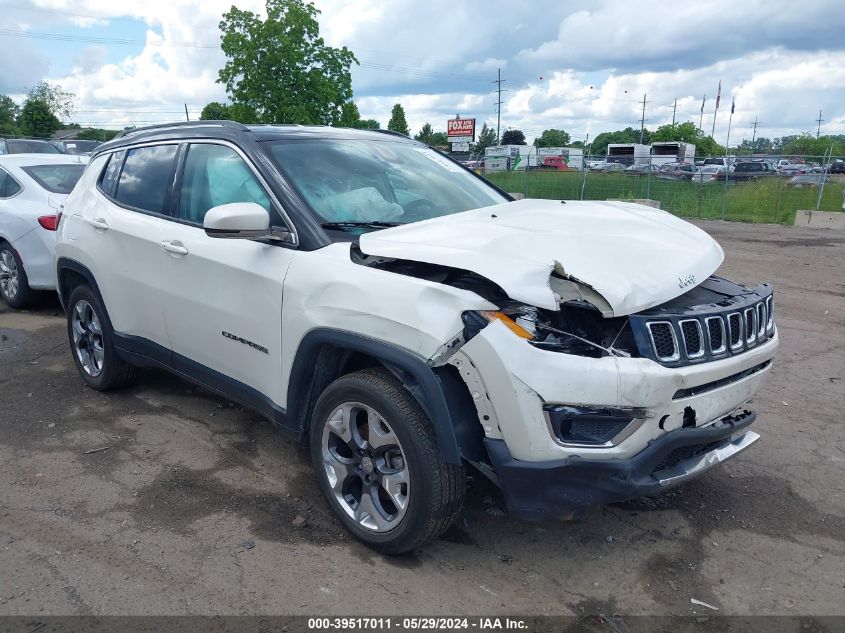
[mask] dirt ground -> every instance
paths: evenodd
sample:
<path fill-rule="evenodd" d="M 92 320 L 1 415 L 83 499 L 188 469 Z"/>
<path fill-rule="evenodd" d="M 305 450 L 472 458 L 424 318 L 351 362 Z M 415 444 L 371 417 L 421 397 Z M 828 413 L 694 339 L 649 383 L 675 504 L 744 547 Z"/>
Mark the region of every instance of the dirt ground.
<path fill-rule="evenodd" d="M 641 614 L 714 613 L 690 603 L 691 597 L 720 607 L 720 614 L 845 615 L 845 240 L 845 233 L 772 226 L 702 223 L 722 243 L 728 256 L 720 273 L 743 282 L 774 281 L 782 347 L 769 381 L 755 402 L 762 439 L 753 449 L 700 479 L 661 496 L 596 509 L 578 523 L 524 523 L 504 517 L 496 489 L 475 477 L 462 516 L 447 534 L 420 552 L 396 559 L 376 555 L 350 538 L 332 517 L 315 484 L 306 451 L 278 433 L 261 417 L 159 371 L 146 371 L 137 387 L 103 396 L 83 386 L 69 355 L 63 318 L 56 302 L 29 313 L 0 308 L 0 614 L 580 614 L 589 611 Z"/>

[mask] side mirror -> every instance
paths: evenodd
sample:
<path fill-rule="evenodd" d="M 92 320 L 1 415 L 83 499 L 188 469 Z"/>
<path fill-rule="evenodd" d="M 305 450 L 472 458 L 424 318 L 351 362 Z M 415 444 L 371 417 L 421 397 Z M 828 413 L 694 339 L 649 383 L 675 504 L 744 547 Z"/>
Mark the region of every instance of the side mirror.
<path fill-rule="evenodd" d="M 263 207 L 253 202 L 236 202 L 217 206 L 208 210 L 204 219 L 203 226 L 208 236 L 217 238 L 240 239 L 250 239 L 266 237 L 271 235 L 269 214 Z"/>

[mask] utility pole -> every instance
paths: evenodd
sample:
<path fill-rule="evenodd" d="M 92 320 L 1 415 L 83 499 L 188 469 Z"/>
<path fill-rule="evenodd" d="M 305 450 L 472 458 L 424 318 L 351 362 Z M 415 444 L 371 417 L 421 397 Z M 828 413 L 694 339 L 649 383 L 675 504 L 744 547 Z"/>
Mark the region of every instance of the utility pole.
<path fill-rule="evenodd" d="M 677 98 L 675 98 L 673 110 L 672 126 L 674 129 L 676 117 L 677 103 Z"/>
<path fill-rule="evenodd" d="M 190 121 L 188 113 L 187 105 L 186 103 L 184 104 L 185 110 L 186 121 Z"/>
<path fill-rule="evenodd" d="M 758 126 L 757 116 L 755 116 L 755 120 L 753 124 L 752 125 L 753 129 L 752 144 L 753 145 L 756 139 L 756 130 Z M 752 147 L 752 151 L 753 151 L 753 147 Z"/>
<path fill-rule="evenodd" d="M 817 138 L 819 138 L 820 134 L 820 127 L 821 123 L 825 120 L 822 117 L 822 111 L 820 108 L 819 114 L 819 118 L 816 120 L 818 124 L 817 131 Z"/>
<path fill-rule="evenodd" d="M 643 109 L 642 107 L 641 129 L 639 143 L 643 145 L 644 131 L 645 113 L 646 103 L 646 99 L 647 95 L 644 93 L 643 101 L 642 103 Z"/>
<path fill-rule="evenodd" d="M 497 145 L 500 145 L 501 110 L 502 100 L 502 83 L 507 80 L 501 79 L 501 70 L 499 67 L 498 72 L 497 80 L 490 82 L 497 84 L 497 90 L 498 96 L 497 101 L 495 104 L 497 108 Z"/>
<path fill-rule="evenodd" d="M 703 95 L 702 106 L 701 104 L 700 115 L 700 122 L 698 128 L 698 129 L 703 131 L 703 120 L 704 108 L 706 99 L 706 95 Z"/>

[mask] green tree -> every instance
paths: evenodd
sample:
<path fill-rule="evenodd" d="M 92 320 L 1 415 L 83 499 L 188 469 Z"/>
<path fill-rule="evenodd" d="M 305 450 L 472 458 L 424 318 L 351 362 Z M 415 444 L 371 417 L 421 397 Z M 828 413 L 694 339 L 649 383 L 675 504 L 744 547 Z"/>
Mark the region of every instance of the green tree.
<path fill-rule="evenodd" d="M 419 133 L 413 137 L 414 139 L 423 143 L 430 145 L 432 145 L 431 140 L 435 133 L 430 123 L 426 122 L 422 127 Z"/>
<path fill-rule="evenodd" d="M 597 135 L 591 144 L 591 152 L 595 155 L 605 155 L 607 152 L 607 145 L 613 143 L 638 143 L 640 131 L 629 127 L 622 130 L 607 132 L 603 132 Z M 649 143 L 649 137 L 647 129 L 644 138 L 644 143 Z"/>
<path fill-rule="evenodd" d="M 496 142 L 496 132 L 489 127 L 484 122 L 478 136 L 478 140 L 471 146 L 472 153 L 478 156 L 483 155 L 487 147 L 495 146 Z"/>
<path fill-rule="evenodd" d="M 526 143 L 524 133 L 517 129 L 509 129 L 502 135 L 501 142 L 502 145 L 525 145 Z"/>
<path fill-rule="evenodd" d="M 62 127 L 61 123 L 51 110 L 50 106 L 45 102 L 40 100 L 28 98 L 21 110 L 17 121 L 20 131 L 23 135 L 37 137 L 49 138 L 54 132 Z"/>
<path fill-rule="evenodd" d="M 543 131 L 541 135 L 534 140 L 534 146 L 539 148 L 544 147 L 566 147 L 570 145 L 570 135 L 562 129 L 548 129 Z"/>
<path fill-rule="evenodd" d="M 433 147 L 448 147 L 449 144 L 448 139 L 446 132 L 435 132 L 431 135 L 429 145 Z"/>
<path fill-rule="evenodd" d="M 360 117 L 360 113 L 355 103 L 350 101 L 342 105 L 340 120 L 338 122 L 338 127 L 357 128 L 361 120 Z"/>
<path fill-rule="evenodd" d="M 256 110 L 250 104 L 237 103 L 229 104 L 229 115 L 231 120 L 244 124 L 253 124 L 262 122 Z"/>
<path fill-rule="evenodd" d="M 676 125 L 669 124 L 658 127 L 655 131 L 649 133 L 650 142 L 670 141 L 674 141 L 690 143 L 696 143 L 701 139 L 703 135 L 693 122 L 685 122 Z"/>
<path fill-rule="evenodd" d="M 39 101 L 46 104 L 52 114 L 59 118 L 69 118 L 74 111 L 76 104 L 76 98 L 74 94 L 63 90 L 57 85 L 43 81 L 30 88 L 26 92 L 27 100 Z"/>
<path fill-rule="evenodd" d="M 410 136 L 410 131 L 406 119 L 404 110 L 400 103 L 396 103 L 392 108 L 391 117 L 386 128 L 389 130 L 400 133 L 406 136 Z"/>
<path fill-rule="evenodd" d="M 244 113 L 253 113 L 259 121 L 271 123 L 336 124 L 340 121 L 343 105 L 352 98 L 350 66 L 358 61 L 347 47 L 335 48 L 328 46 L 319 35 L 318 11 L 313 4 L 298 0 L 266 0 L 267 20 L 262 20 L 258 14 L 233 7 L 223 16 L 220 26 L 222 32 L 221 47 L 227 60 L 218 77 L 218 82 L 224 84 L 233 105 L 242 105 L 248 108 Z"/>
<path fill-rule="evenodd" d="M 696 157 L 719 156 L 723 156 L 725 153 L 725 148 L 715 141 L 712 137 L 702 134 L 701 138 L 696 143 Z"/>
<path fill-rule="evenodd" d="M 649 142 L 674 141 L 689 143 L 696 145 L 696 156 L 719 156 L 724 154 L 724 148 L 711 137 L 696 127 L 692 121 L 673 125 L 669 124 L 658 127 L 654 132 L 648 132 Z"/>
<path fill-rule="evenodd" d="M 376 120 L 371 118 L 369 119 L 364 119 L 359 121 L 357 127 L 360 129 L 371 129 L 376 130 L 380 129 L 380 123 Z"/>
<path fill-rule="evenodd" d="M 753 142 L 745 138 L 736 148 L 737 153 L 748 154 L 757 154 L 768 153 L 772 151 L 772 143 L 771 139 L 764 137 L 757 137 Z"/>
<path fill-rule="evenodd" d="M 11 98 L 6 95 L 0 95 L 0 134 L 5 135 L 16 135 L 18 131 L 16 120 L 19 115 L 20 108 Z"/>
<path fill-rule="evenodd" d="M 832 155 L 837 156 L 842 155 L 845 151 L 845 145 L 841 137 L 821 136 L 818 138 L 808 133 L 781 138 L 781 144 L 780 153 L 821 157 L 832 147 Z"/>
<path fill-rule="evenodd" d="M 75 138 L 81 140 L 91 140 L 106 141 L 110 140 L 116 136 L 118 132 L 117 130 L 112 130 L 96 128 L 86 128 L 77 133 Z"/>
<path fill-rule="evenodd" d="M 217 102 L 210 102 L 203 108 L 200 114 L 200 120 L 225 120 L 230 119 L 231 115 L 229 105 Z"/>

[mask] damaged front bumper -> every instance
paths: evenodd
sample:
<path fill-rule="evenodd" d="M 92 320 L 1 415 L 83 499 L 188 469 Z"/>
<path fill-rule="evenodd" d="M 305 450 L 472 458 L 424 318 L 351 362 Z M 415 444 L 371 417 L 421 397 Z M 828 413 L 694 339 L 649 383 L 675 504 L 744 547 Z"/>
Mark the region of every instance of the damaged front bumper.
<path fill-rule="evenodd" d="M 648 443 L 646 448 L 631 458 L 618 460 L 592 459 L 576 456 L 554 461 L 532 462 L 513 459 L 504 441 L 487 438 L 485 444 L 504 496 L 508 511 L 518 518 L 526 520 L 548 520 L 573 517 L 589 506 L 611 503 L 653 494 L 689 480 L 744 451 L 759 439 L 759 435 L 747 429 L 757 417 L 754 412 L 744 411 L 736 415 L 727 416 L 706 427 L 676 429 Z"/>

